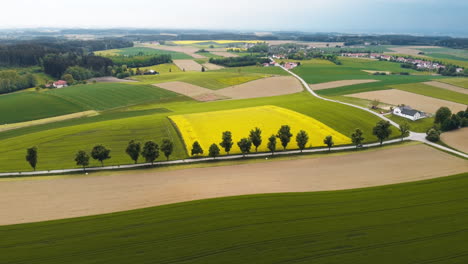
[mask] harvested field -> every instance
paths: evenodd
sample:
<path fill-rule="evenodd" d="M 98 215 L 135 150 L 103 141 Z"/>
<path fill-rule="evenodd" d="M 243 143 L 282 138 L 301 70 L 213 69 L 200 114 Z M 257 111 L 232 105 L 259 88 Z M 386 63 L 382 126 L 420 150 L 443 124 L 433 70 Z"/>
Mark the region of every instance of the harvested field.
<path fill-rule="evenodd" d="M 468 128 L 462 128 L 454 131 L 446 132 L 441 134 L 441 140 L 446 144 L 458 150 L 468 153 Z"/>
<path fill-rule="evenodd" d="M 273 77 L 265 78 L 222 89 L 217 91 L 217 93 L 235 99 L 239 99 L 252 98 L 273 96 L 289 94 L 300 92 L 303 90 L 301 83 L 295 78 L 291 76 L 282 76 L 278 77 Z"/>
<path fill-rule="evenodd" d="M 402 46 L 400 47 L 390 47 L 389 49 L 393 51 L 391 52 L 384 52 L 387 53 L 395 53 L 414 56 L 426 57 L 427 56 L 417 54 L 423 51 L 419 50 L 420 49 L 439 48 L 441 47 L 433 46 Z"/>
<path fill-rule="evenodd" d="M 173 60 L 173 63 L 182 70 L 189 71 L 201 71 L 201 65 L 197 63 L 193 60 Z"/>
<path fill-rule="evenodd" d="M 450 84 L 436 81 L 430 81 L 428 82 L 424 82 L 424 84 L 436 87 L 453 91 L 461 93 L 468 94 L 468 89 L 467 89 Z"/>
<path fill-rule="evenodd" d="M 155 84 L 155 86 L 194 98 L 199 101 L 209 101 L 227 99 L 240 99 L 265 97 L 289 94 L 296 93 L 302 91 L 303 89 L 299 81 L 291 76 L 281 76 L 277 77 L 272 77 L 260 79 L 221 89 L 215 91 L 195 85 L 183 82 L 172 82 Z"/>
<path fill-rule="evenodd" d="M 225 68 L 222 66 L 210 63 L 205 63 L 203 64 L 202 64 L 206 69 L 211 70 L 217 70 Z"/>
<path fill-rule="evenodd" d="M 89 111 L 80 112 L 71 114 L 53 117 L 36 120 L 30 121 L 11 124 L 0 125 L 0 132 L 22 128 L 32 126 L 40 125 L 45 124 L 62 121 L 72 119 L 78 118 L 87 117 L 98 115 L 98 112 L 97 112 L 93 110 L 89 110 Z"/>
<path fill-rule="evenodd" d="M 363 99 L 372 100 L 377 99 L 384 103 L 395 105 L 405 104 L 410 106 L 415 109 L 434 114 L 440 107 L 445 106 L 451 109 L 452 112 L 464 111 L 466 109 L 466 105 L 443 100 L 421 95 L 399 90 L 393 89 L 385 90 L 366 92 L 347 95 L 346 96 L 354 97 Z"/>
<path fill-rule="evenodd" d="M 427 179 L 467 172 L 468 166 L 467 161 L 423 145 L 412 145 L 336 156 L 277 161 L 248 164 L 177 170 L 157 169 L 133 171 L 104 172 L 89 176 L 53 177 L 21 179 L 4 179 L 0 185 L 0 225 L 23 223 L 106 213 L 199 199 L 246 194 L 335 190 L 365 187 Z"/>
<path fill-rule="evenodd" d="M 99 77 L 93 78 L 88 80 L 88 82 L 92 82 L 95 81 L 99 83 L 108 83 L 125 82 L 138 82 L 134 80 L 124 79 L 120 79 L 115 77 L 109 76 L 105 76 L 107 77 Z"/>
<path fill-rule="evenodd" d="M 157 49 L 162 50 L 172 51 L 184 53 L 197 59 L 200 58 L 205 58 L 205 57 L 197 53 L 196 53 L 199 49 L 199 48 L 188 46 L 168 46 L 156 44 L 144 43 L 143 42 L 142 46 L 145 47 Z"/>
<path fill-rule="evenodd" d="M 211 53 L 218 56 L 227 57 L 239 57 L 237 56 L 239 55 L 235 54 L 229 52 L 223 51 L 215 51 L 211 52 Z"/>
<path fill-rule="evenodd" d="M 196 100 L 201 101 L 211 101 L 225 99 L 229 99 L 218 94 L 212 90 L 195 85 L 188 83 L 177 81 L 174 82 L 171 82 L 155 84 L 155 86 L 168 90 L 184 95 L 188 96 Z"/>
<path fill-rule="evenodd" d="M 328 82 L 316 84 L 311 84 L 309 85 L 311 89 L 315 90 L 319 90 L 347 86 L 359 84 L 376 82 L 379 80 L 367 79 L 363 79 L 365 80 L 344 80 Z"/>

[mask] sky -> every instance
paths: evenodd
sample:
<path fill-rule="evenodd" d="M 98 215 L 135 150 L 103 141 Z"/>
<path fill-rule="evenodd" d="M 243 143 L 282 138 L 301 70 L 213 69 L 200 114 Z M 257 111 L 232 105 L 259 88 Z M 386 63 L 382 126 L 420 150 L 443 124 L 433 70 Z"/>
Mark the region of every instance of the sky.
<path fill-rule="evenodd" d="M 209 29 L 252 31 L 289 31 L 359 33 L 405 33 L 430 35 L 435 34 L 446 34 L 468 36 L 468 0 L 280 0 L 169 0 L 140 0 L 136 1 L 124 0 L 16 0 L 3 2 L 0 18 L 0 28 L 27 28 L 44 27 L 67 28 L 150 28 Z"/>

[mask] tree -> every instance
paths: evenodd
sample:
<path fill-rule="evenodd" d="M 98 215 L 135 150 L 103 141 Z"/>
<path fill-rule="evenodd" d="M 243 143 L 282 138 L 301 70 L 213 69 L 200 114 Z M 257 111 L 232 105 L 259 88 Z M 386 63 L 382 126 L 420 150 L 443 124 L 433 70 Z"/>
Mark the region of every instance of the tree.
<path fill-rule="evenodd" d="M 329 136 L 326 136 L 323 142 L 324 142 L 324 144 L 328 146 L 329 150 L 330 151 L 331 151 L 331 147 L 334 145 L 333 138 L 330 134 Z"/>
<path fill-rule="evenodd" d="M 92 158 L 101 162 L 101 166 L 103 166 L 103 161 L 111 158 L 110 154 L 111 150 L 108 149 L 102 145 L 96 145 L 92 150 L 91 152 L 91 156 Z"/>
<path fill-rule="evenodd" d="M 221 147 L 224 148 L 225 152 L 229 155 L 229 153 L 233 145 L 232 137 L 232 133 L 230 131 L 226 131 L 222 133 L 222 141 L 220 144 Z"/>
<path fill-rule="evenodd" d="M 388 138 L 391 134 L 392 133 L 390 121 L 380 120 L 373 129 L 373 135 L 374 135 L 379 139 L 380 143 L 380 145 L 382 145 L 384 140 Z"/>
<path fill-rule="evenodd" d="M 351 136 L 352 141 L 356 146 L 357 149 L 361 144 L 364 139 L 366 139 L 362 136 L 363 134 L 363 133 L 360 129 L 356 129 L 354 133 Z"/>
<path fill-rule="evenodd" d="M 308 133 L 303 130 L 300 130 L 296 136 L 296 139 L 297 145 L 299 148 L 301 152 L 302 152 L 306 145 L 309 139 Z"/>
<path fill-rule="evenodd" d="M 440 127 L 442 131 L 448 131 L 452 130 L 457 129 L 462 125 L 462 119 L 456 114 L 452 114 L 451 117 L 446 119 L 442 122 Z"/>
<path fill-rule="evenodd" d="M 202 66 L 201 71 L 201 72 L 205 72 L 205 67 Z"/>
<path fill-rule="evenodd" d="M 32 147 L 27 149 L 26 161 L 28 161 L 30 165 L 33 169 L 35 171 L 36 169 L 38 155 L 37 157 L 37 147 Z"/>
<path fill-rule="evenodd" d="M 287 125 L 283 125 L 279 130 L 277 136 L 280 140 L 284 150 L 285 150 L 287 146 L 290 141 L 292 136 L 293 136 L 290 131 L 290 127 Z"/>
<path fill-rule="evenodd" d="M 164 154 L 166 156 L 167 160 L 169 160 L 169 156 L 172 154 L 173 150 L 173 143 L 168 139 L 164 139 L 162 142 L 161 146 L 161 150 Z"/>
<path fill-rule="evenodd" d="M 62 79 L 68 83 L 70 85 L 72 85 L 75 81 L 72 75 L 70 74 L 64 74 L 62 77 Z"/>
<path fill-rule="evenodd" d="M 441 107 L 436 111 L 434 123 L 438 124 L 442 124 L 446 119 L 450 118 L 452 114 L 450 109 L 447 107 Z"/>
<path fill-rule="evenodd" d="M 402 142 L 404 138 L 405 137 L 409 136 L 410 132 L 410 125 L 406 122 L 404 122 L 404 123 L 400 125 L 400 130 L 401 138 Z"/>
<path fill-rule="evenodd" d="M 378 107 L 380 103 L 381 102 L 377 99 L 375 99 L 371 101 L 372 109 L 378 109 Z"/>
<path fill-rule="evenodd" d="M 141 144 L 138 142 L 133 141 L 135 140 L 131 140 L 128 145 L 126 149 L 126 152 L 135 163 L 136 164 L 140 155 L 141 149 Z"/>
<path fill-rule="evenodd" d="M 209 150 L 209 156 L 214 158 L 212 159 L 214 159 L 220 154 L 220 150 L 218 146 L 217 145 L 213 143 L 210 147 Z"/>
<path fill-rule="evenodd" d="M 257 152 L 258 151 L 258 147 L 261 145 L 262 141 L 261 134 L 262 132 L 260 128 L 256 127 L 256 128 L 250 131 L 250 133 L 249 138 L 252 143 L 255 147 L 255 151 Z"/>
<path fill-rule="evenodd" d="M 152 141 L 147 141 L 149 142 L 146 142 L 143 148 L 142 155 L 145 158 L 146 162 L 151 162 L 152 165 L 159 156 L 159 148 L 158 144 Z"/>
<path fill-rule="evenodd" d="M 268 144 L 267 145 L 268 149 L 272 152 L 272 156 L 273 155 L 276 149 L 276 141 L 277 137 L 275 135 L 271 135 L 268 140 Z"/>
<path fill-rule="evenodd" d="M 89 165 L 89 161 L 90 157 L 89 156 L 85 151 L 81 150 L 76 153 L 75 161 L 77 166 L 82 166 L 84 171 L 85 171 L 85 167 Z"/>
<path fill-rule="evenodd" d="M 437 128 L 433 127 L 434 128 L 430 128 L 426 133 L 426 139 L 432 142 L 436 142 L 439 141 L 440 137 L 440 132 Z"/>
<path fill-rule="evenodd" d="M 246 153 L 249 153 L 252 145 L 252 143 L 249 138 L 242 138 L 237 144 L 241 151 L 244 157 Z"/>
<path fill-rule="evenodd" d="M 191 152 L 192 157 L 194 155 L 196 155 L 203 154 L 203 150 L 201 146 L 198 141 L 195 141 L 193 144 Z"/>

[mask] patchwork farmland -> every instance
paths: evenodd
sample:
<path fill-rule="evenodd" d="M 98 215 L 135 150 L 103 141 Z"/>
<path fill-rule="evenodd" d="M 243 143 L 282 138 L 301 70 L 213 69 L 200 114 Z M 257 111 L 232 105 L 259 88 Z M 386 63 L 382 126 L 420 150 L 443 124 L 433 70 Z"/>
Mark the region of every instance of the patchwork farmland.
<path fill-rule="evenodd" d="M 59 77 L 44 75 L 44 85 L 0 95 L 0 177 L 0 222 L 0 263 L 281 263 L 423 263 L 466 262 L 466 234 L 465 207 L 467 179 L 466 126 L 468 122 L 466 78 L 449 76 L 433 71 L 424 71 L 392 61 L 340 56 L 344 50 L 368 53 L 398 52 L 458 62 L 463 66 L 465 53 L 439 47 L 419 46 L 373 45 L 342 47 L 345 43 L 290 40 L 193 39 L 160 33 L 154 36 L 144 34 L 129 44 L 125 36 L 85 55 L 89 47 L 82 48 L 82 64 L 69 66 Z M 414 121 L 394 113 L 393 109 L 403 106 L 426 112 L 425 118 Z M 69 85 L 57 89 L 47 78 L 60 79 Z M 223 132 L 230 132 L 230 150 L 225 149 Z M 45 71 L 49 62 L 45 59 L 37 68 Z M 95 60 L 101 63 L 94 68 L 85 68 Z"/>

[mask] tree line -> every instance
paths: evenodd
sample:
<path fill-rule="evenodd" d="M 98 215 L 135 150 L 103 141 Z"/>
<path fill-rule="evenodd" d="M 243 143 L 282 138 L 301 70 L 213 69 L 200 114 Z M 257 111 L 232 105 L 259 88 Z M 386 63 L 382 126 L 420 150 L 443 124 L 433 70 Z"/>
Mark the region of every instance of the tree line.
<path fill-rule="evenodd" d="M 220 65 L 228 67 L 237 67 L 248 66 L 257 65 L 257 62 L 261 64 L 270 62 L 269 58 L 265 58 L 249 55 L 250 56 L 246 56 L 219 58 L 210 58 L 209 61 L 211 63 Z"/>
<path fill-rule="evenodd" d="M 426 139 L 433 142 L 436 142 L 440 140 L 440 133 L 450 131 L 465 127 L 468 127 L 468 108 L 464 111 L 460 111 L 456 113 L 452 113 L 448 107 L 440 107 L 436 112 L 433 127 L 427 130 L 426 135 L 427 133 Z"/>
<path fill-rule="evenodd" d="M 4 71 L 0 71 L 0 94 L 12 92 L 19 90 L 35 87 L 37 83 L 35 76 L 31 73 L 20 74 L 15 70 L 6 70 Z"/>
<path fill-rule="evenodd" d="M 163 139 L 161 146 L 152 141 L 148 141 L 143 144 L 132 139 L 128 144 L 126 149 L 126 153 L 137 165 L 140 156 L 144 158 L 147 163 L 153 164 L 156 159 L 160 156 L 161 151 L 168 161 L 174 149 L 174 143 L 168 139 Z M 75 158 L 76 165 L 85 168 L 89 165 L 90 158 L 100 162 L 104 167 L 104 161 L 111 158 L 111 150 L 102 145 L 95 145 L 89 154 L 85 150 L 80 150 L 76 153 Z M 293 137 L 290 126 L 286 125 L 282 125 L 276 133 L 269 136 L 267 140 L 267 147 L 273 156 L 278 147 L 278 140 L 283 150 L 286 150 Z M 244 157 L 254 149 L 256 153 L 263 142 L 262 130 L 257 127 L 250 131 L 247 137 L 242 138 L 236 143 Z M 220 146 L 228 156 L 235 143 L 233 140 L 231 131 L 223 131 L 221 137 L 221 142 L 211 144 L 208 150 L 208 156 L 214 159 L 219 156 L 221 151 Z M 387 121 L 382 120 L 377 123 L 373 129 L 373 133 L 382 145 L 384 140 L 388 139 L 392 133 L 391 124 Z M 309 135 L 305 130 L 300 130 L 295 137 L 296 144 L 301 153 L 306 149 L 309 142 Z M 38 151 L 37 147 L 27 148 L 26 160 L 34 170 L 36 170 Z M 361 129 L 356 129 L 351 135 L 352 142 L 357 148 L 361 147 L 365 139 Z M 197 140 L 192 144 L 191 153 L 192 156 L 196 156 L 203 155 L 205 152 Z M 406 122 L 400 126 L 400 136 L 402 140 L 410 134 L 410 127 Z M 335 144 L 332 136 L 328 135 L 323 139 L 323 143 L 327 146 L 329 151 Z"/>

